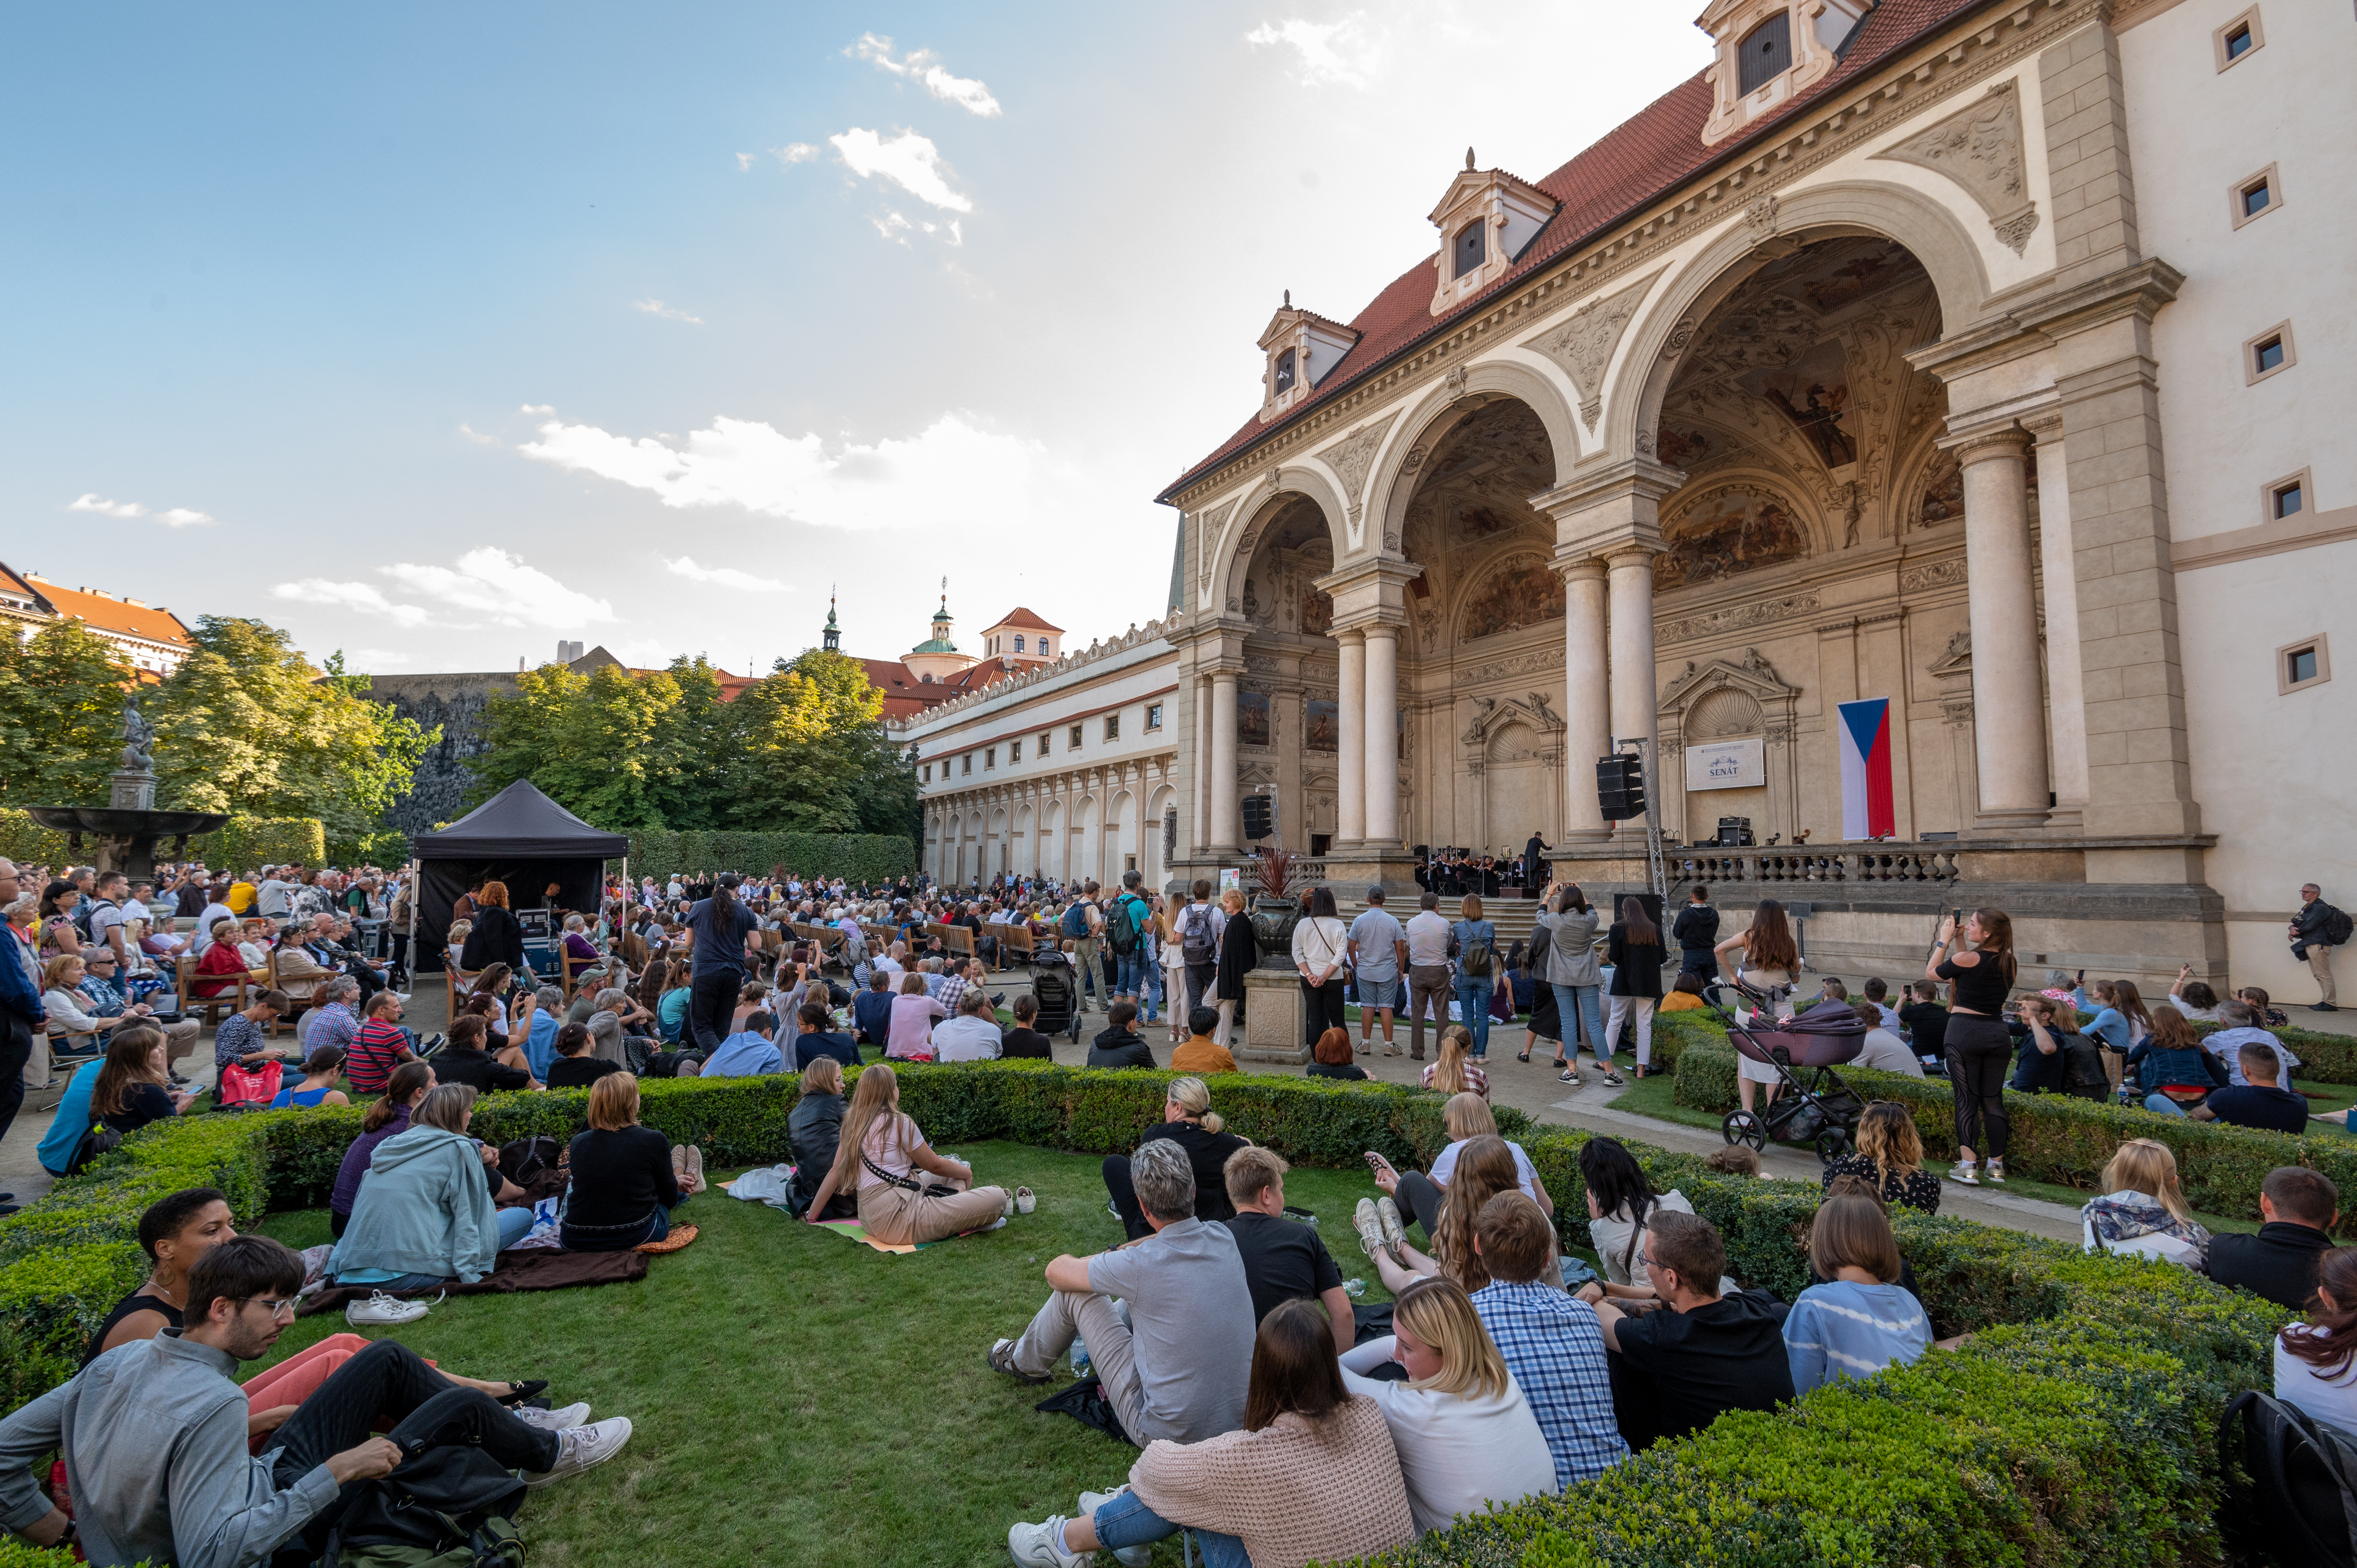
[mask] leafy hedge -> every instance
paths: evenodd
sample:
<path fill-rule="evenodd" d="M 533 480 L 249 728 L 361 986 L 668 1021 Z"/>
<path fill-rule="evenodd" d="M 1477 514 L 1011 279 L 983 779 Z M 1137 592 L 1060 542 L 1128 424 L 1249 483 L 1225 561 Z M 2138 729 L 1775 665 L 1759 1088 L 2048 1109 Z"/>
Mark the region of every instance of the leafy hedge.
<path fill-rule="evenodd" d="M 2344 1194 L 2357 1194 L 2357 1138 L 2329 1133 L 2302 1136 L 2201 1122 L 2111 1103 L 2008 1091 L 2003 1097 L 2011 1132 L 2006 1158 L 2008 1173 L 2091 1192 L 2121 1142 L 2145 1137 L 2167 1144 L 2177 1157 L 2181 1183 L 2193 1207 L 2212 1213 L 2256 1220 L 2259 1188 L 2268 1172 L 2282 1165 L 2305 1165 L 2322 1171 Z M 1907 1107 L 1922 1138 L 1928 1157 L 1952 1158 L 1956 1149 L 1953 1092 L 1946 1079 L 1844 1068 L 1840 1076 L 1866 1097 L 1897 1101 Z M 1711 1046 L 1687 1051 L 1678 1060 L 1674 1083 L 1676 1103 L 1721 1113 L 1738 1104 L 1733 1047 Z M 2341 1225 L 2343 1234 L 2357 1234 L 2357 1215 Z"/>
<path fill-rule="evenodd" d="M 2321 1083 L 2357 1084 L 2357 1036 L 2341 1036 L 2287 1026 L 2268 1030 L 2301 1060 L 2294 1077 Z M 2193 1025 L 2196 1035 L 2206 1036 L 2222 1026 L 2206 1022 Z"/>
<path fill-rule="evenodd" d="M 410 858 L 411 845 L 409 835 L 398 830 L 388 829 L 336 839 L 327 843 L 326 853 L 329 863 L 347 868 L 373 865 L 381 868 L 403 865 Z"/>
<path fill-rule="evenodd" d="M 2267 1343 L 2287 1315 L 2169 1266 L 2086 1256 L 2058 1243 L 1959 1220 L 1900 1215 L 1898 1233 L 1939 1333 L 1976 1332 L 1974 1342 L 1872 1380 L 1823 1389 L 1778 1413 L 1728 1415 L 1699 1437 L 1661 1446 L 1570 1494 L 1488 1513 L 1379 1561 L 1403 1568 L 1464 1564 L 1781 1568 L 1785 1563 L 2118 1563 L 2215 1560 L 2218 1484 L 2209 1435 L 2223 1402 L 2240 1389 L 2267 1386 Z M 82 1339 L 143 1271 L 129 1230 L 145 1201 L 185 1185 L 222 1185 L 242 1214 L 318 1199 L 361 1115 L 352 1109 L 212 1117 L 145 1129 L 103 1163 L 0 1226 L 0 1369 L 17 1401 L 69 1374 Z M 904 1105 L 939 1144 L 1002 1137 L 1084 1152 L 1126 1148 L 1158 1117 L 1168 1072 L 1106 1072 L 1025 1062 L 900 1067 Z M 1214 1102 L 1232 1126 L 1304 1164 L 1354 1165 L 1365 1148 L 1423 1164 L 1442 1145 L 1441 1097 L 1397 1086 L 1237 1075 L 1211 1079 Z M 1719 1176 L 1694 1155 L 1630 1144 L 1659 1187 L 1675 1187 L 1726 1235 L 1733 1273 L 1791 1298 L 1806 1283 L 1803 1242 L 1819 1196 L 1812 1184 Z M 780 1158 L 794 1079 L 648 1081 L 642 1115 L 673 1141 L 700 1143 L 716 1165 Z M 1501 1130 L 1524 1143 L 1555 1199 L 1563 1240 L 1589 1240 L 1577 1156 L 1589 1135 L 1499 1109 Z M 488 1096 L 475 1127 L 488 1140 L 578 1128 L 585 1092 Z M 1681 1063 L 1712 1055 L 1713 1047 L 1680 1031 Z M 41 1568 L 63 1559 L 19 1552 L 0 1568 Z"/>
<path fill-rule="evenodd" d="M 66 864 L 69 855 L 66 834 L 38 825 L 25 810 L 0 807 L 0 856 L 20 864 L 55 867 Z"/>
<path fill-rule="evenodd" d="M 269 818 L 232 815 L 221 830 L 189 840 L 189 854 L 210 866 L 252 873 L 266 864 L 297 864 L 314 867 L 328 864 L 324 824 L 317 818 Z"/>
<path fill-rule="evenodd" d="M 912 840 L 900 836 L 719 830 L 639 829 L 630 833 L 630 871 L 635 875 L 730 870 L 761 875 L 779 865 L 806 875 L 841 875 L 852 883 L 880 881 L 917 871 L 917 860 Z"/>

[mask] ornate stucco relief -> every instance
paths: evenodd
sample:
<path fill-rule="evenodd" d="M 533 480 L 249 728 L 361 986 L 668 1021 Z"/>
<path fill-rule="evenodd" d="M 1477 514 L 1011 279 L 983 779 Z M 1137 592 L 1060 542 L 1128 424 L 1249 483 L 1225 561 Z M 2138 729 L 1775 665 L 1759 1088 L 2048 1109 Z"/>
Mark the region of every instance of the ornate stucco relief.
<path fill-rule="evenodd" d="M 1356 430 L 1338 445 L 1320 454 L 1341 480 L 1350 526 L 1355 538 L 1361 523 L 1365 481 L 1376 452 L 1400 413 L 1395 411 Z"/>
<path fill-rule="evenodd" d="M 1544 354 L 1566 371 L 1577 390 L 1581 422 L 1592 435 L 1600 413 L 1604 375 L 1618 344 L 1661 271 L 1657 270 L 1636 284 L 1583 306 L 1569 319 L 1526 341 L 1523 346 Z"/>
<path fill-rule="evenodd" d="M 1932 169 L 1960 185 L 1984 208 L 1998 238 L 2019 256 L 2039 222 L 2035 206 L 2028 193 L 2019 97 L 2011 79 L 1989 90 L 1983 99 L 1872 156 Z"/>

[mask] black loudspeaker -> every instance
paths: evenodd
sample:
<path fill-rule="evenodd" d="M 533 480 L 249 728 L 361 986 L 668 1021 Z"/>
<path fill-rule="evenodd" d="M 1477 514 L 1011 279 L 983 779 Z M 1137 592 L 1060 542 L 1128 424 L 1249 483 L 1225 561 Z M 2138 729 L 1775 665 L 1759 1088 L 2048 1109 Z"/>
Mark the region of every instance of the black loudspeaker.
<path fill-rule="evenodd" d="M 1750 819 L 1743 817 L 1723 817 L 1718 820 L 1716 843 L 1721 847 L 1753 847 L 1755 843 Z"/>
<path fill-rule="evenodd" d="M 1641 818 L 1646 812 L 1642 760 L 1637 754 L 1624 752 L 1598 759 L 1597 776 L 1601 814 L 1607 822 Z"/>
<path fill-rule="evenodd" d="M 1274 813 L 1270 798 L 1261 795 L 1246 796 L 1242 802 L 1242 816 L 1246 839 L 1254 841 L 1265 840 L 1274 832 Z"/>

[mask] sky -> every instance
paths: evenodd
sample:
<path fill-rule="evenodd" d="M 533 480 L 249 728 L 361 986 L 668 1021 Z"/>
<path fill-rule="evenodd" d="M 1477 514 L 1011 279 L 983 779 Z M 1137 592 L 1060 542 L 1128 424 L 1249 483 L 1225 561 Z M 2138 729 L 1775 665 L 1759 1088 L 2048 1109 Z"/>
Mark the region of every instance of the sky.
<path fill-rule="evenodd" d="M 1288 288 L 1297 305 L 1345 321 L 1437 242 L 1426 216 L 1466 156 L 1537 179 L 1709 61 L 1693 6 L 1576 1 L 1343 5 L 1201 0 L 1186 5 L 760 5 L 50 6 L 18 11 L 0 66 L 0 559 L 15 569 L 199 614 L 260 617 L 370 672 L 506 670 L 576 639 L 645 665 L 698 652 L 739 673 L 813 645 L 834 592 L 849 652 L 894 658 L 925 637 L 943 577 L 962 646 L 1017 603 L 1066 628 L 1073 649 L 1163 613 L 1178 516 L 1153 498 L 1258 408 L 1262 332 Z"/>

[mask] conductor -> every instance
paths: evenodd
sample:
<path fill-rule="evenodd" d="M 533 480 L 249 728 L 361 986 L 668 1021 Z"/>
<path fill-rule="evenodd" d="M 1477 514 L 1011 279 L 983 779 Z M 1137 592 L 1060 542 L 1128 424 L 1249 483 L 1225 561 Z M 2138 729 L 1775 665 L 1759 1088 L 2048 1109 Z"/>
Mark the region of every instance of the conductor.
<path fill-rule="evenodd" d="M 1544 885 L 1548 875 L 1544 857 L 1549 853 L 1539 833 L 1534 832 L 1526 843 L 1523 858 L 1523 886 L 1539 886 Z"/>

